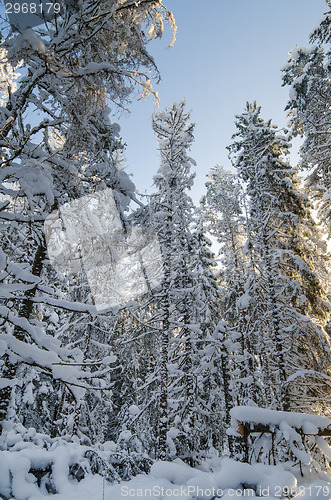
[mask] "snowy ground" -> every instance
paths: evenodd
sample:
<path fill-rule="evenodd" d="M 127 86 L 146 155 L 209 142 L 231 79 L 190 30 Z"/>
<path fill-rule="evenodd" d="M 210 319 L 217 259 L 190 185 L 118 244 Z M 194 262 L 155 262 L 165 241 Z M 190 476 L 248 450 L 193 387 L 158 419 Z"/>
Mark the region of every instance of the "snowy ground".
<path fill-rule="evenodd" d="M 322 499 L 331 500 L 331 475 L 321 470 L 320 461 L 315 460 L 300 448 L 299 432 L 300 428 L 315 437 L 324 457 L 325 467 L 331 461 L 331 449 L 326 441 L 321 445 L 317 430 L 328 428 L 331 422 L 328 418 L 315 415 L 283 412 L 249 407 L 237 407 L 231 410 L 232 426 L 231 433 L 236 434 L 238 419 L 243 422 L 273 425 L 274 432 L 280 432 L 285 436 L 288 447 L 301 463 L 301 469 L 288 461 L 276 466 L 242 463 L 225 457 L 221 458 L 216 455 L 196 468 L 191 468 L 179 459 L 169 462 L 162 461 L 154 462 L 148 475 L 140 473 L 127 482 L 120 479 L 132 477 L 133 473 L 149 469 L 153 461 L 141 454 L 135 458 L 134 452 L 123 446 L 131 441 L 131 431 L 122 432 L 124 441 L 122 445 L 109 441 L 92 448 L 81 444 L 77 435 L 67 440 L 63 437 L 51 438 L 19 423 L 7 422 L 6 431 L 1 437 L 0 466 L 0 499 L 11 500 L 38 500 L 52 497 L 56 500 L 116 500 L 127 499 L 182 500 L 213 500 L 217 498 L 229 499 L 262 497 L 266 499 L 287 498 L 305 500 Z M 274 445 L 279 459 L 281 439 Z M 113 482 L 103 479 L 106 474 Z"/>
<path fill-rule="evenodd" d="M 284 498 L 293 497 L 302 500 L 322 499 L 329 500 L 331 496 L 331 481 L 321 479 L 299 484 L 293 474 L 284 470 L 280 467 L 270 467 L 257 464 L 252 466 L 235 462 L 229 459 L 223 459 L 218 469 L 212 473 L 205 472 L 190 468 L 180 461 L 173 463 L 158 462 L 153 465 L 151 472 L 148 476 L 140 475 L 130 481 L 113 486 L 105 484 L 101 478 L 94 477 L 83 481 L 77 486 L 53 497 L 61 500 L 70 500 L 106 499 L 111 500 L 128 498 L 132 499 L 151 498 L 155 500 L 194 500 L 210 500 L 216 498 L 233 499 L 241 497 L 252 498 L 259 496 L 268 499 Z M 40 498 L 40 496 L 32 496 L 31 500 Z"/>
<path fill-rule="evenodd" d="M 68 479 L 68 459 L 69 455 L 67 447 L 59 447 L 53 457 L 53 476 L 57 494 L 49 494 L 43 486 L 37 487 L 34 476 L 28 473 L 31 462 L 27 449 L 24 453 L 0 452 L 0 491 L 7 498 L 18 500 L 38 500 L 51 497 L 55 500 L 111 500 L 147 498 L 157 500 L 209 500 L 217 498 L 229 499 L 262 497 L 266 499 L 293 498 L 304 500 L 320 499 L 331 500 L 331 478 L 325 474 L 318 477 L 313 475 L 304 479 L 297 477 L 282 466 L 269 466 L 258 464 L 251 465 L 237 462 L 226 458 L 214 460 L 214 464 L 206 463 L 206 471 L 191 468 L 178 459 L 173 462 L 155 462 L 149 475 L 139 475 L 129 481 L 113 484 L 107 482 L 99 475 L 88 475 L 80 482 Z M 9 477 L 6 472 L 10 468 L 13 480 L 12 485 L 14 496 L 8 495 Z M 42 450 L 34 458 L 34 464 L 41 466 L 44 460 Z"/>

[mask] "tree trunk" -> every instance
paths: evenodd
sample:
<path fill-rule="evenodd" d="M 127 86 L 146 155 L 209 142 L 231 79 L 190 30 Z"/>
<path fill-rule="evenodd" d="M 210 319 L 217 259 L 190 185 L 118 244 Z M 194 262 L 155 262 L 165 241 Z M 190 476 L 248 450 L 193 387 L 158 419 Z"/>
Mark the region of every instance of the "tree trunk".
<path fill-rule="evenodd" d="M 168 414 L 168 362 L 169 340 L 169 322 L 167 317 L 163 321 L 161 356 L 161 372 L 160 395 L 160 409 L 158 445 L 158 458 L 161 460 L 167 460 L 167 446 Z M 168 314 L 168 307 L 166 310 L 166 314 Z"/>
<path fill-rule="evenodd" d="M 278 410 L 289 411 L 290 405 L 285 385 L 287 379 L 285 365 L 284 353 L 283 349 L 284 339 L 281 334 L 280 329 L 280 324 L 279 313 L 276 301 L 276 293 L 274 283 L 274 278 L 270 256 L 269 249 L 264 232 L 262 235 L 262 240 L 264 256 L 269 306 L 272 317 L 271 318 L 273 333 L 273 337 L 276 353 L 275 355 L 277 368 L 276 381 L 276 398 L 278 405 Z"/>
<path fill-rule="evenodd" d="M 3 430 L 1 422 L 6 419 L 9 405 L 11 400 L 12 388 L 11 384 L 8 386 L 0 389 L 0 428 L 1 434 Z M 38 246 L 35 255 L 31 270 L 32 275 L 40 277 L 43 266 L 43 262 L 46 252 L 46 246 L 44 238 Z M 33 301 L 32 299 L 36 293 L 37 285 L 25 293 L 25 298 L 22 302 L 21 306 L 19 310 L 20 317 L 25 318 L 27 321 L 29 319 L 33 308 Z M 14 381 L 19 363 L 12 363 L 10 360 L 8 355 L 3 356 L 4 365 L 2 368 L 2 377 L 7 379 L 10 381 Z M 24 341 L 26 337 L 26 332 L 21 328 L 15 325 L 14 332 L 15 338 L 21 341 Z"/>

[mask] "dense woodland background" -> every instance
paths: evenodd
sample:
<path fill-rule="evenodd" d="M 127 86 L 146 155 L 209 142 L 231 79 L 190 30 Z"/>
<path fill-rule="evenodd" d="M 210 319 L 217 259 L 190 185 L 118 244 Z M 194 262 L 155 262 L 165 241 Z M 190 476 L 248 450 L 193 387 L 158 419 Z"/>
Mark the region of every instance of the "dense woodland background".
<path fill-rule="evenodd" d="M 57 439 L 90 447 L 90 460 L 99 473 L 109 468 L 97 454 L 97 447 L 105 442 L 113 453 L 114 473 L 126 478 L 140 471 L 148 471 L 153 460 L 179 458 L 192 465 L 218 453 L 245 460 L 243 444 L 225 432 L 231 425 L 230 410 L 238 405 L 330 416 L 331 399 L 330 338 L 330 261 L 327 245 L 330 240 L 331 216 L 330 128 L 331 118 L 330 85 L 330 0 L 326 0 L 326 15 L 312 34 L 309 47 L 293 49 L 283 70 L 283 83 L 289 87 L 288 130 L 278 129 L 254 101 L 236 117 L 237 132 L 228 148 L 235 174 L 217 165 L 210 170 L 201 204 L 195 207 L 189 193 L 194 181 L 194 160 L 188 156 L 195 132 L 184 100 L 153 115 L 153 128 L 159 141 L 160 165 L 155 167 L 153 194 L 139 199 L 131 179 L 120 166 L 124 149 L 115 113 L 130 105 L 131 98 L 155 93 L 153 85 L 159 78 L 157 64 L 148 53 L 148 41 L 161 36 L 166 22 L 176 32 L 175 20 L 164 4 L 156 0 L 83 0 L 76 3 L 63 0 L 63 16 L 23 32 L 4 30 L 1 47 L 0 80 L 3 104 L 0 109 L 1 183 L 1 221 L 0 392 L 1 450 L 8 450 L 21 439 L 45 448 Z M 158 238 L 163 258 L 162 283 L 129 302 L 98 314 L 84 272 L 57 273 L 49 261 L 43 224 L 48 215 L 74 199 L 110 188 L 126 235 L 137 225 L 150 228 Z M 294 167 L 288 160 L 293 136 L 303 137 L 300 164 Z M 276 461 L 290 460 L 294 451 L 280 446 Z"/>

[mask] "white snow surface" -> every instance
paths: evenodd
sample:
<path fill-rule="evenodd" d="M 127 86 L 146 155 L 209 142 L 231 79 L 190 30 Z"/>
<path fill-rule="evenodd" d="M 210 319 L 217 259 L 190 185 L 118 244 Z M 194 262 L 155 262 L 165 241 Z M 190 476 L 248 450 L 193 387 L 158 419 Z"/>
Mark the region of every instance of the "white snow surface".
<path fill-rule="evenodd" d="M 228 458 L 216 458 L 203 464 L 200 469 L 190 467 L 179 459 L 169 462 L 160 461 L 154 463 L 148 475 L 141 474 L 128 481 L 117 483 L 109 483 L 98 475 L 86 474 L 84 479 L 79 482 L 69 476 L 69 465 L 76 463 L 84 463 L 83 455 L 87 448 L 76 443 L 55 443 L 47 450 L 30 442 L 21 441 L 12 444 L 11 451 L 0 451 L 0 494 L 11 500 L 39 500 L 52 497 L 57 500 L 119 500 L 126 497 L 131 499 L 146 498 L 161 500 L 169 499 L 200 500 L 210 500 L 216 498 L 233 499 L 237 497 L 251 498 L 262 497 L 266 499 L 288 498 L 289 493 L 292 498 L 303 500 L 322 499 L 329 500 L 331 493 L 331 477 L 326 476 L 314 477 L 308 482 L 306 477 L 299 485 L 295 474 L 286 470 L 286 464 L 275 466 L 241 463 Z M 45 469 L 52 466 L 52 477 L 57 493 L 50 494 L 42 483 L 39 488 L 35 476 L 29 472 L 30 468 Z"/>
<path fill-rule="evenodd" d="M 318 429 L 324 429 L 331 426 L 331 420 L 326 417 L 318 415 L 295 412 L 286 412 L 247 406 L 238 406 L 230 409 L 231 419 L 231 428 L 227 433 L 232 434 L 237 432 L 237 422 L 268 425 L 273 426 L 279 426 L 284 423 L 293 428 L 301 429 L 306 433 L 313 434 L 317 434 Z"/>

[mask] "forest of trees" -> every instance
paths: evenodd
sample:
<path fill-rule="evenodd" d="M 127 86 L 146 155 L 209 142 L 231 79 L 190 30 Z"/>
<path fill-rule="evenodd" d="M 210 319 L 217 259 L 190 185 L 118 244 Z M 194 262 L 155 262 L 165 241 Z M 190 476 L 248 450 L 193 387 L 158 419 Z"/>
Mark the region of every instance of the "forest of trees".
<path fill-rule="evenodd" d="M 179 458 L 191 466 L 216 453 L 240 459 L 243 450 L 227 432 L 231 422 L 230 410 L 238 405 L 331 416 L 330 265 L 327 243 L 331 235 L 331 125 L 330 61 L 331 1 L 326 0 L 328 11 L 312 34 L 309 47 L 293 49 L 283 69 L 283 83 L 289 87 L 288 129 L 278 129 L 254 101 L 236 116 L 236 131 L 227 150 L 234 169 L 230 172 L 219 165 L 211 167 L 201 205 L 195 206 L 189 193 L 194 181 L 194 161 L 189 154 L 194 138 L 194 127 L 184 99 L 153 115 L 153 129 L 159 142 L 160 162 L 155 174 L 152 194 L 141 198 L 120 163 L 124 148 L 118 124 L 109 120 L 142 94 L 158 98 L 153 86 L 160 79 L 157 67 L 147 48 L 149 41 L 161 36 L 166 22 L 176 34 L 174 15 L 158 0 L 82 0 L 77 4 L 63 0 L 63 14 L 31 30 L 3 32 L 0 69 L 2 101 L 0 110 L 1 182 L 0 215 L 2 232 L 0 254 L 1 275 L 0 338 L 0 450 L 10 450 L 8 436 L 38 433 L 42 447 L 49 438 L 77 442 L 92 448 L 99 443 L 115 442 L 119 453 L 129 453 L 128 474 L 147 469 L 152 461 Z M 49 258 L 45 220 L 53 212 L 58 218 L 64 205 L 110 188 L 125 239 L 141 226 L 159 243 L 159 281 L 148 283 L 144 292 L 99 312 L 83 266 L 74 265 L 83 252 L 78 245 L 66 272 L 57 272 Z M 291 138 L 303 137 L 299 166 L 290 165 Z"/>

